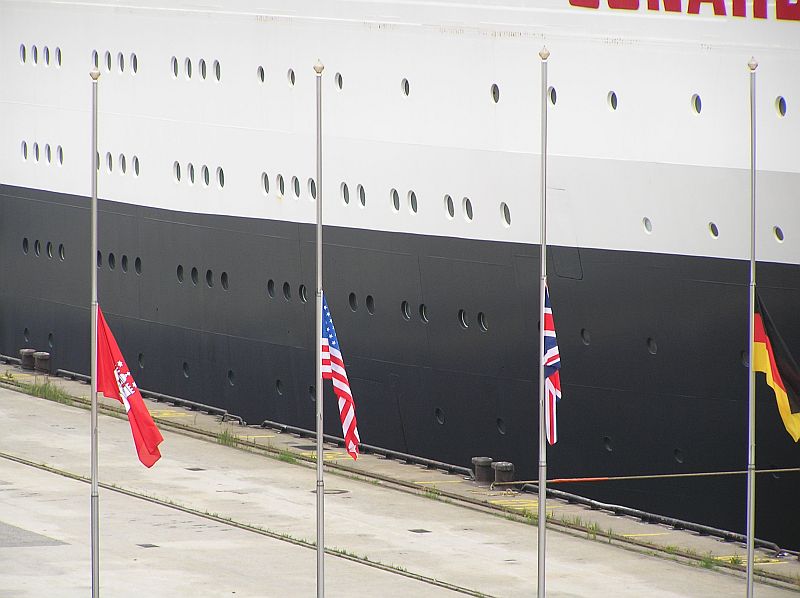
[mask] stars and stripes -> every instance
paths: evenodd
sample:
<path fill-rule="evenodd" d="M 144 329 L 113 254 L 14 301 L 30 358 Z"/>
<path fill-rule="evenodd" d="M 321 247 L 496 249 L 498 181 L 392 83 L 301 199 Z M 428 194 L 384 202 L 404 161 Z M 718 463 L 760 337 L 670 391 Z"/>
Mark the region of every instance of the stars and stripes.
<path fill-rule="evenodd" d="M 334 392 L 338 400 L 339 410 L 346 450 L 355 461 L 358 457 L 360 440 L 358 432 L 354 403 L 335 329 L 325 296 L 323 294 L 322 311 L 321 365 L 322 379 L 332 379 Z"/>
<path fill-rule="evenodd" d="M 557 401 L 561 399 L 560 369 L 561 364 L 548 288 L 545 285 L 545 301 L 543 318 L 544 342 L 544 353 L 543 357 L 545 384 L 546 429 L 549 445 L 555 444 L 557 440 L 557 426 L 556 407 Z"/>

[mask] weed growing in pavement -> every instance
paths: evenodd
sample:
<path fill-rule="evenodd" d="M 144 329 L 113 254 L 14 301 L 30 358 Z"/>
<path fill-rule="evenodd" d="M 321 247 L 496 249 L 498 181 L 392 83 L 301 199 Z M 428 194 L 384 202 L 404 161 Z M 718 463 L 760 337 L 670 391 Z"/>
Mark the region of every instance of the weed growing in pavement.
<path fill-rule="evenodd" d="M 597 540 L 597 535 L 600 530 L 599 524 L 593 522 L 588 524 L 586 528 L 587 534 L 587 538 L 593 540 Z"/>
<path fill-rule="evenodd" d="M 287 450 L 281 450 L 278 455 L 278 460 L 286 463 L 293 464 L 297 464 L 298 460 L 293 453 Z"/>
<path fill-rule="evenodd" d="M 222 445 L 232 447 L 237 445 L 238 441 L 237 435 L 232 434 L 229 430 L 225 429 L 217 435 L 217 442 Z"/>
<path fill-rule="evenodd" d="M 703 568 L 711 569 L 715 568 L 716 564 L 716 560 L 712 553 L 709 552 L 701 557 L 700 563 Z"/>
<path fill-rule="evenodd" d="M 730 565 L 734 565 L 739 566 L 743 564 L 743 561 L 740 555 L 734 555 L 729 558 Z"/>
<path fill-rule="evenodd" d="M 26 392 L 35 396 L 67 405 L 72 405 L 73 401 L 70 395 L 58 386 L 53 384 L 48 380 L 43 383 L 36 382 L 31 384 L 20 384 L 21 388 Z"/>
<path fill-rule="evenodd" d="M 439 490 L 434 486 L 430 487 L 426 487 L 424 490 L 424 497 L 434 500 L 441 500 L 441 494 Z"/>

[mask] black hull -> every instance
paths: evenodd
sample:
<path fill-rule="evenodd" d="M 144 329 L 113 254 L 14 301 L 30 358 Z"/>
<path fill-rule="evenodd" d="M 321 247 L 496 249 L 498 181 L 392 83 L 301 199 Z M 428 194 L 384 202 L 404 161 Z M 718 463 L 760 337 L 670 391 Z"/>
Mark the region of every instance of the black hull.
<path fill-rule="evenodd" d="M 355 395 L 361 438 L 367 443 L 462 465 L 478 454 L 515 462 L 518 478 L 536 476 L 538 246 L 326 227 L 325 232 L 325 286 Z M 748 263 L 738 261 L 670 255 L 553 247 L 549 249 L 550 286 L 563 365 L 558 444 L 549 449 L 549 477 L 595 476 L 745 470 L 747 454 L 747 371 L 742 359 L 747 337 Z M 314 383 L 314 226 L 282 222 L 180 213 L 101 200 L 99 245 L 103 261 L 98 276 L 100 303 L 140 387 L 225 408 L 252 423 L 271 420 L 313 429 L 315 407 L 308 390 Z M 86 373 L 89 366 L 89 212 L 86 198 L 0 185 L 0 353 L 14 354 L 24 346 L 50 351 L 52 367 Z M 742 532 L 745 525 L 745 476 L 558 486 L 590 497 Z M 788 515 L 800 488 L 800 476 L 791 473 L 758 476 L 756 534 L 790 548 L 800 548 L 800 521 Z M 761 296 L 790 346 L 800 346 L 800 266 L 760 262 L 757 272 Z M 783 429 L 770 388 L 757 376 L 757 467 L 795 467 L 799 449 Z M 326 400 L 326 433 L 341 435 L 334 400 Z M 468 329 L 458 321 L 462 308 L 468 316 Z M 306 285 L 308 302 L 301 302 L 299 285 Z M 427 306 L 428 323 L 420 318 L 420 304 Z M 288 282 L 292 298 L 284 299 L 283 283 Z M 410 320 L 404 317 L 402 302 L 409 302 Z M 478 323 L 478 312 L 485 314 L 486 331 Z M 367 309 L 367 295 L 374 299 L 374 314 Z M 198 284 L 192 283 L 191 268 L 198 269 Z M 206 284 L 206 271 L 212 271 L 213 288 Z M 356 296 L 357 309 L 351 310 L 349 294 Z M 266 289 L 274 280 L 274 298 Z M 117 266 L 108 268 L 112 252 Z"/>

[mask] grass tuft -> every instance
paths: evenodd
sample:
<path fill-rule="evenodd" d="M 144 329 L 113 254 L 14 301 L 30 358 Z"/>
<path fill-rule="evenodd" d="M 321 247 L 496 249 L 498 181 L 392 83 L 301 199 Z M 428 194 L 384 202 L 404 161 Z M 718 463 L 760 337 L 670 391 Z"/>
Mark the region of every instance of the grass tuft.
<path fill-rule="evenodd" d="M 24 391 L 35 396 L 67 405 L 73 405 L 72 397 L 66 392 L 48 380 L 43 383 L 35 382 L 31 384 L 24 383 L 20 385 Z"/>
<path fill-rule="evenodd" d="M 298 461 L 295 455 L 291 452 L 287 450 L 281 450 L 277 457 L 280 461 L 291 464 L 297 464 Z"/>
<path fill-rule="evenodd" d="M 238 437 L 234 434 L 232 434 L 229 430 L 225 429 L 217 435 L 217 442 L 222 445 L 232 447 L 238 445 Z"/>

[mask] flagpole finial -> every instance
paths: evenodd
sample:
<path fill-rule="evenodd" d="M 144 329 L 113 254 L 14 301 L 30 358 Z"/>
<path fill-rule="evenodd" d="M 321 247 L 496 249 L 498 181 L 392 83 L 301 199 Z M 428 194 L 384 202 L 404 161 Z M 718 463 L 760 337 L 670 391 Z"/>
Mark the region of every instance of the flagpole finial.
<path fill-rule="evenodd" d="M 550 54 L 549 50 L 548 50 L 545 45 L 539 53 L 539 55 L 542 61 L 547 61 L 548 57 L 549 58 Z"/>
<path fill-rule="evenodd" d="M 319 59 L 318 59 L 317 63 L 313 67 L 315 72 L 317 76 L 321 76 L 322 73 L 324 69 L 324 66 Z"/>
<path fill-rule="evenodd" d="M 95 68 L 95 69 L 91 70 L 89 74 L 92 80 L 96 82 L 99 78 L 101 73 L 100 73 L 99 69 Z"/>
<path fill-rule="evenodd" d="M 753 56 L 751 58 L 747 64 L 750 71 L 753 72 L 757 69 L 758 65 L 758 63 Z"/>

